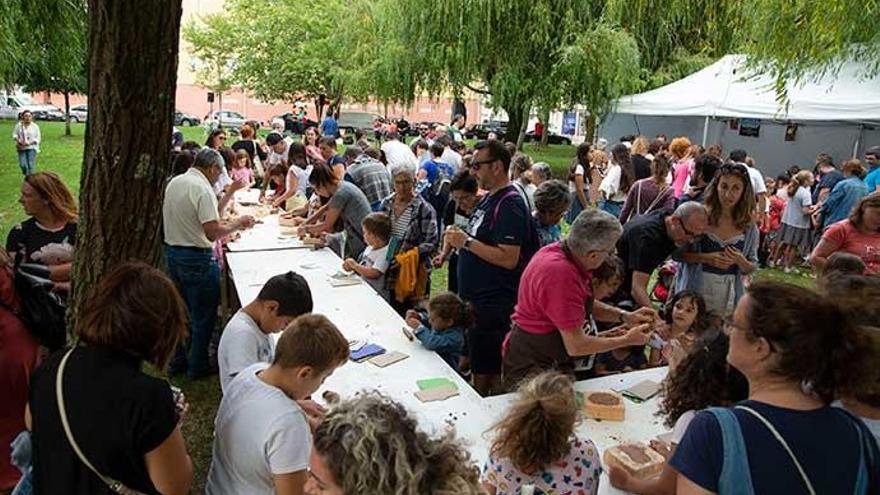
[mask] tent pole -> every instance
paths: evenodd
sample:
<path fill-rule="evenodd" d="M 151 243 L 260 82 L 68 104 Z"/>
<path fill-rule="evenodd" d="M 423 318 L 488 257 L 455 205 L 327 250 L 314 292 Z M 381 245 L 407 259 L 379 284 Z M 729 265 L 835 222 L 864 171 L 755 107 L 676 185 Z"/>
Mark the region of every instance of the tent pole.
<path fill-rule="evenodd" d="M 863 124 L 860 124 L 854 146 L 852 154 L 853 157 L 858 157 L 858 153 L 861 142 L 861 139 L 864 126 Z"/>
<path fill-rule="evenodd" d="M 709 116 L 705 116 L 703 133 L 702 136 L 702 141 L 701 145 L 705 148 L 707 140 L 708 132 L 709 120 Z"/>

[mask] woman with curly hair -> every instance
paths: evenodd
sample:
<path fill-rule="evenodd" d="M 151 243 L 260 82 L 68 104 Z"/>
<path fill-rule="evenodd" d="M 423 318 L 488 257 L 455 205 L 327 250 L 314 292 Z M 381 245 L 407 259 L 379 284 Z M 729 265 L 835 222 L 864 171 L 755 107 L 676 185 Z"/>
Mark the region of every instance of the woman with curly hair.
<path fill-rule="evenodd" d="M 575 437 L 575 429 L 579 416 L 573 380 L 569 376 L 556 372 L 544 372 L 520 384 L 517 399 L 510 407 L 505 417 L 492 428 L 497 433 L 482 475 L 483 486 L 490 495 L 512 495 L 522 493 L 523 488 L 532 487 L 536 493 L 596 493 L 602 469 L 598 449 L 591 440 Z"/>
<path fill-rule="evenodd" d="M 652 442 L 652 448 L 661 452 L 669 451 L 668 458 L 682 438 L 696 412 L 709 407 L 729 406 L 748 397 L 748 383 L 743 375 L 727 363 L 726 358 L 729 348 L 729 338 L 721 332 L 712 332 L 699 339 L 674 372 L 668 375 L 661 388 L 661 403 L 657 414 L 663 417 L 665 425 L 674 429 L 671 445 L 667 446 L 659 442 Z M 637 479 L 618 467 L 612 466 L 609 471 L 609 478 L 612 485 L 624 491 L 639 494 L 676 494 L 676 471 L 667 464 L 659 477 L 648 480 Z"/>
<path fill-rule="evenodd" d="M 450 434 L 435 439 L 416 429 L 416 421 L 403 406 L 377 393 L 368 393 L 337 405 L 324 418 L 314 433 L 310 477 L 305 486 L 305 493 L 309 495 L 349 495 L 372 494 L 395 495 L 476 495 L 484 493 L 478 479 L 478 471 L 472 467 L 468 452 Z"/>

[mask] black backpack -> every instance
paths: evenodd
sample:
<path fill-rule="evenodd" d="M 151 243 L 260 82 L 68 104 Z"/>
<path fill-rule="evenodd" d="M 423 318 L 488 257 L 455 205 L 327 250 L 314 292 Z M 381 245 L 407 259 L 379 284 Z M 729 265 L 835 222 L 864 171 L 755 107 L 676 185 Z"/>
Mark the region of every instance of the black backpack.
<path fill-rule="evenodd" d="M 15 273 L 14 279 L 15 289 L 20 301 L 20 311 L 18 315 L 38 342 L 51 351 L 58 350 L 66 344 L 67 334 L 65 317 L 66 311 L 66 306 L 60 296 L 51 290 L 53 285 L 51 281 L 28 273 L 19 268 Z"/>

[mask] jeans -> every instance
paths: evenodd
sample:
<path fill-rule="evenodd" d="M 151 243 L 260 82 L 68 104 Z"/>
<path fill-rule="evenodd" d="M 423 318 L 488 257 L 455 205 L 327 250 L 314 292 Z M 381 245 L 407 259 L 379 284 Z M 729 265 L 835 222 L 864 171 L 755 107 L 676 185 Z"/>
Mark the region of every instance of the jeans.
<path fill-rule="evenodd" d="M 190 377 L 198 377 L 209 372 L 208 349 L 217 320 L 217 312 L 220 300 L 220 277 L 219 266 L 210 249 L 203 249 L 169 246 L 165 245 L 165 253 L 168 274 L 178 289 L 186 304 L 190 316 L 188 342 L 179 346 L 176 354 L 171 363 L 171 372 L 187 370 Z M 187 349 L 190 353 L 187 360 Z"/>
<path fill-rule="evenodd" d="M 12 449 L 10 462 L 22 472 L 22 476 L 12 492 L 12 495 L 30 495 L 33 493 L 32 474 L 32 448 L 31 435 L 28 431 L 23 431 L 13 441 L 11 445 Z"/>
<path fill-rule="evenodd" d="M 36 149 L 27 149 L 23 150 L 18 150 L 18 159 L 20 168 L 23 175 L 27 175 L 31 174 L 35 172 L 35 168 L 36 156 L 37 152 Z"/>
<path fill-rule="evenodd" d="M 616 202 L 603 200 L 599 202 L 599 208 L 604 211 L 608 212 L 619 219 L 623 204 L 622 202 Z"/>

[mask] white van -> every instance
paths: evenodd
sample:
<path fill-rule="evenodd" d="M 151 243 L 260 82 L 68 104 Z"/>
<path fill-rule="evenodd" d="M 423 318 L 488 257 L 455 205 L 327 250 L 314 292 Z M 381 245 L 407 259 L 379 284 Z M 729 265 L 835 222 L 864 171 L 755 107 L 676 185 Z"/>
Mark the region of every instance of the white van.
<path fill-rule="evenodd" d="M 33 115 L 35 120 L 50 120 L 61 121 L 65 120 L 65 113 L 53 105 L 37 104 L 28 94 L 22 93 L 7 93 L 0 90 L 0 118 L 17 120 L 20 113 L 26 110 L 30 111 Z"/>

